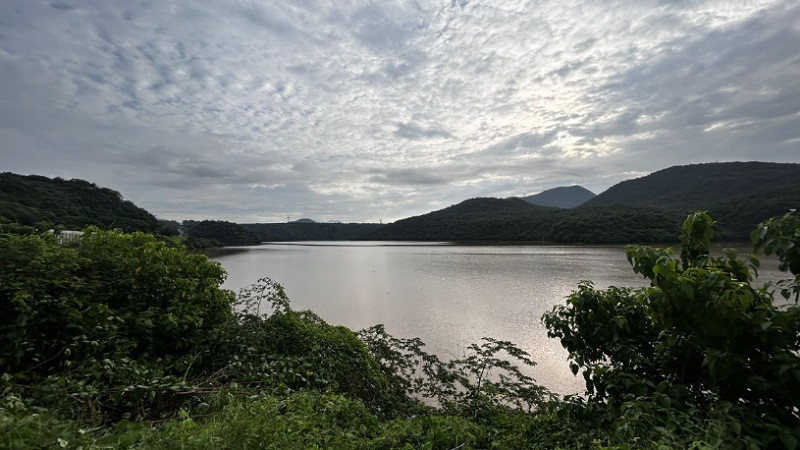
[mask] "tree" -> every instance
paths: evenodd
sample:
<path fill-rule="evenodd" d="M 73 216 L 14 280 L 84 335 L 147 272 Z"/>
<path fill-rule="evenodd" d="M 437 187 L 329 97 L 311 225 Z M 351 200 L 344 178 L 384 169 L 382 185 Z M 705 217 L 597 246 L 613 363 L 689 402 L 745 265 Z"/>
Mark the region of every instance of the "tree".
<path fill-rule="evenodd" d="M 550 336 L 558 338 L 569 352 L 573 372 L 583 371 L 590 402 L 614 408 L 635 397 L 661 396 L 676 404 L 692 404 L 709 411 L 723 408 L 736 418 L 742 436 L 761 446 L 782 442 L 786 447 L 794 448 L 800 435 L 800 323 L 800 310 L 796 305 L 776 306 L 769 287 L 755 287 L 752 281 L 760 264 L 753 254 L 743 259 L 732 250 L 725 250 L 722 257 L 709 255 L 709 245 L 713 232 L 713 221 L 705 212 L 689 215 L 683 225 L 681 258 L 677 258 L 671 249 L 629 246 L 626 252 L 635 272 L 650 280 L 650 287 L 634 290 L 614 287 L 599 291 L 586 281 L 568 299 L 566 305 L 556 307 L 543 318 Z M 797 254 L 793 246 L 800 234 L 796 214 L 792 212 L 783 218 L 766 221 L 753 233 L 757 248 L 765 248 L 777 254 L 783 270 L 790 270 L 797 278 Z"/>

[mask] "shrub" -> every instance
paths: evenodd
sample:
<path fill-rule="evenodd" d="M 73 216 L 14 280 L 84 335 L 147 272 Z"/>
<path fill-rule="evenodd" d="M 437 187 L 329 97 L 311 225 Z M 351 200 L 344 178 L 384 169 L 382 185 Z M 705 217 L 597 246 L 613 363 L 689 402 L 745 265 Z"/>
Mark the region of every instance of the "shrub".
<path fill-rule="evenodd" d="M 171 248 L 143 233 L 125 234 L 88 227 L 75 245 L 60 245 L 51 233 L 27 235 L 0 234 L 0 254 L 4 255 L 0 268 L 0 366 L 11 384 L 37 388 L 30 394 L 44 402 L 66 402 L 85 409 L 91 417 L 100 412 L 103 418 L 132 412 L 137 404 L 143 413 L 148 409 L 139 402 L 164 404 L 164 392 L 182 390 L 182 375 L 191 361 L 191 354 L 214 329 L 233 320 L 231 309 L 234 295 L 218 288 L 225 274 L 218 264 L 180 248 Z"/>
<path fill-rule="evenodd" d="M 683 226 L 681 260 L 669 249 L 629 246 L 626 251 L 635 271 L 652 281 L 649 287 L 635 290 L 615 288 L 597 292 L 590 283 L 583 283 L 568 299 L 566 305 L 556 307 L 543 317 L 551 337 L 558 337 L 570 354 L 573 372 L 583 371 L 590 402 L 607 406 L 618 413 L 623 406 L 637 399 L 662 399 L 680 410 L 698 408 L 706 414 L 723 408 L 735 418 L 735 430 L 758 445 L 774 445 L 778 441 L 793 449 L 800 434 L 800 338 L 800 309 L 795 305 L 780 307 L 774 305 L 772 293 L 766 288 L 755 288 L 751 283 L 759 261 L 753 256 L 743 260 L 732 250 L 726 250 L 724 256 L 716 258 L 709 255 L 708 245 L 713 234 L 712 221 L 704 212 L 689 215 Z M 763 245 L 778 241 L 770 232 L 773 222 L 767 222 L 758 238 L 772 239 Z M 791 264 L 783 264 L 789 251 L 778 254 L 783 268 L 792 269 Z M 778 233 L 796 236 L 796 231 L 786 228 Z"/>
<path fill-rule="evenodd" d="M 332 326 L 310 311 L 293 311 L 282 287 L 267 277 L 241 291 L 237 308 L 240 312 L 235 323 L 218 330 L 215 338 L 210 340 L 204 361 L 199 362 L 206 370 L 216 372 L 220 380 L 231 381 L 251 387 L 274 388 L 291 391 L 305 389 L 328 390 L 360 399 L 372 412 L 384 417 L 405 413 L 419 407 L 418 402 L 406 396 L 395 380 L 386 377 L 375 360 L 357 334 L 343 326 Z"/>

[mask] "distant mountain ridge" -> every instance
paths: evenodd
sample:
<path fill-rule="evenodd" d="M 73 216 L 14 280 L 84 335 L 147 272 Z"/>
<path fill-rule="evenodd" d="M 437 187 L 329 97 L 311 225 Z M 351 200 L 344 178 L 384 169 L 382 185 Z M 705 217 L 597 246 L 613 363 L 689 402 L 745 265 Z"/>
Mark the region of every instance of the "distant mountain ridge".
<path fill-rule="evenodd" d="M 531 197 L 544 204 L 548 196 L 566 192 L 585 195 L 594 194 L 579 186 L 552 189 L 524 199 L 473 198 L 436 211 L 400 220 L 390 224 L 318 223 L 302 219 L 292 223 L 241 224 L 219 221 L 185 221 L 183 226 L 189 237 L 218 240 L 227 245 L 247 245 L 265 241 L 316 240 L 385 240 L 584 243 L 633 243 L 674 242 L 677 238 L 680 224 L 689 212 L 699 209 L 707 210 L 717 222 L 717 240 L 745 240 L 752 227 L 767 218 L 783 214 L 790 209 L 800 209 L 800 163 L 731 162 L 698 164 L 670 167 L 640 178 L 623 181 L 583 203 L 571 208 L 564 202 L 549 207 L 531 203 Z M 53 226 L 58 224 L 77 229 L 88 225 L 154 233 L 174 234 L 178 223 L 159 223 L 153 215 L 122 198 L 120 193 L 83 180 L 66 180 L 33 175 L 25 176 L 0 172 L 0 215 L 25 225 Z"/>
<path fill-rule="evenodd" d="M 680 224 L 689 212 L 699 209 L 708 210 L 718 224 L 716 238 L 723 240 L 746 240 L 750 230 L 761 221 L 800 206 L 800 164 L 747 162 L 697 164 L 671 167 L 634 180 L 623 181 L 571 210 L 534 205 L 520 198 L 504 199 L 483 198 L 469 200 L 438 211 L 397 221 L 370 234 L 370 239 L 437 241 L 502 241 L 576 243 L 626 243 L 675 242 L 678 237 Z"/>
<path fill-rule="evenodd" d="M 755 195 L 761 195 L 780 190 L 790 190 L 800 184 L 800 164 L 756 162 L 726 162 L 724 163 L 708 163 L 674 166 L 654 172 L 646 176 L 620 182 L 587 202 L 584 206 L 595 206 L 616 204 L 667 207 L 682 209 L 707 208 L 712 205 Z"/>
<path fill-rule="evenodd" d="M 595 197 L 597 195 L 582 186 L 575 186 L 557 187 L 540 192 L 540 193 L 521 198 L 526 202 L 537 205 L 544 206 L 563 208 L 567 209 L 576 207 Z"/>
<path fill-rule="evenodd" d="M 790 209 L 800 208 L 800 164 L 757 162 L 727 162 L 723 163 L 709 163 L 675 166 L 660 170 L 646 176 L 618 183 L 584 204 L 579 208 L 617 205 L 658 207 L 686 213 L 698 209 L 707 210 L 718 223 L 721 238 L 742 239 L 756 225 L 767 218 L 783 214 Z"/>

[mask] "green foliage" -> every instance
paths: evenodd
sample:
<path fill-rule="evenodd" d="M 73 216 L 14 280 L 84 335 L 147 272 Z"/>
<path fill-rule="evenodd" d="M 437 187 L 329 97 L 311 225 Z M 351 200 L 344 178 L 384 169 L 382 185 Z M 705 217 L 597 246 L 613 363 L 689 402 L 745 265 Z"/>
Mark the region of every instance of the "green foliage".
<path fill-rule="evenodd" d="M 248 245 L 256 245 L 261 243 L 262 239 L 256 234 L 241 225 L 230 222 L 205 220 L 206 221 L 184 221 L 184 227 L 186 232 L 193 244 L 207 243 L 213 240 L 218 242 L 225 246 Z"/>
<path fill-rule="evenodd" d="M 359 333 L 387 378 L 400 387 L 406 396 L 425 399 L 430 403 L 434 403 L 445 413 L 464 416 L 480 422 L 492 421 L 497 415 L 506 414 L 511 407 L 531 412 L 535 411 L 552 398 L 551 394 L 544 388 L 535 384 L 535 380 L 522 372 L 517 364 L 530 367 L 536 365 L 529 355 L 510 342 L 484 338 L 482 344 L 470 344 L 464 357 L 443 361 L 423 350 L 424 343 L 417 338 L 409 339 L 396 338 L 386 333 L 383 325 L 376 325 Z"/>
<path fill-rule="evenodd" d="M 634 246 L 628 248 L 627 253 L 635 271 L 651 280 L 651 287 L 635 290 L 613 288 L 597 292 L 590 283 L 584 283 L 568 298 L 566 306 L 558 306 L 543 317 L 551 337 L 558 337 L 570 354 L 573 372 L 583 371 L 590 402 L 618 415 L 623 406 L 636 399 L 666 399 L 670 404 L 690 406 L 705 415 L 724 408 L 744 437 L 759 445 L 774 444 L 779 438 L 787 442 L 799 434 L 800 364 L 799 350 L 800 310 L 796 307 L 776 307 L 768 290 L 751 287 L 752 272 L 757 266 L 757 259 L 740 260 L 731 249 L 719 258 L 708 257 L 712 221 L 707 214 L 698 212 L 689 216 L 684 224 L 682 260 L 676 260 L 672 251 Z M 776 227 L 769 221 L 764 242 L 779 242 L 777 236 L 794 235 L 796 229 Z"/>
<path fill-rule="evenodd" d="M 744 195 L 714 204 L 708 207 L 710 213 L 718 222 L 721 233 L 720 237 L 724 239 L 744 240 L 750 231 L 754 229 L 761 222 L 768 218 L 779 216 L 800 204 L 800 183 L 795 183 L 785 180 L 777 183 L 773 187 L 764 186 L 750 190 L 743 190 Z"/>
<path fill-rule="evenodd" d="M 282 376 L 279 372 L 270 377 L 272 382 L 280 379 L 282 384 L 292 389 L 300 389 L 310 387 L 344 393 L 359 399 L 374 412 L 382 415 L 395 414 L 411 401 L 400 394 L 382 375 L 379 368 L 355 333 L 344 327 L 329 325 L 310 312 L 277 311 L 265 320 L 250 320 L 245 322 L 245 330 L 249 333 L 249 337 L 257 340 L 252 352 L 238 353 L 240 361 L 244 364 L 253 364 L 257 367 L 263 361 L 279 361 L 291 364 L 292 370 Z"/>
<path fill-rule="evenodd" d="M 221 267 L 202 256 L 167 247 L 149 235 L 139 233 L 129 234 L 87 228 L 78 246 L 59 246 L 54 237 L 46 234 L 23 237 L 0 234 L 0 250 L 5 256 L 0 277 L 0 331 L 3 337 L 2 363 L 9 370 L 45 374 L 52 370 L 59 370 L 66 361 L 76 362 L 110 352 L 134 357 L 155 358 L 180 354 L 215 326 L 229 319 L 232 296 L 217 288 L 225 276 Z"/>
<path fill-rule="evenodd" d="M 5 234 L 24 235 L 26 236 L 34 234 L 37 232 L 37 228 L 32 226 L 28 226 L 13 222 L 6 218 L 0 215 L 0 233 Z"/>
<path fill-rule="evenodd" d="M 180 233 L 181 224 L 178 222 L 173 220 L 169 220 L 159 219 L 158 222 L 160 227 L 158 234 L 165 236 L 178 236 Z"/>
<path fill-rule="evenodd" d="M 145 423 L 122 422 L 111 428 L 105 429 L 85 427 L 76 422 L 60 420 L 44 410 L 27 407 L 19 398 L 6 398 L 0 409 L 0 444 L 9 449 L 48 448 L 126 448 L 155 449 L 190 448 L 196 449 L 239 448 L 291 448 L 304 449 L 325 448 L 372 449 L 405 448 L 440 449 L 514 448 L 506 445 L 492 445 L 498 438 L 496 431 L 461 417 L 445 416 L 428 416 L 381 421 L 358 401 L 336 394 L 306 391 L 285 395 L 254 395 L 246 397 L 223 393 L 208 397 L 206 401 L 188 410 L 181 410 L 177 417 L 165 421 L 156 429 Z"/>
<path fill-rule="evenodd" d="M 599 449 L 715 449 L 760 448 L 758 441 L 743 435 L 741 421 L 730 413 L 730 405 L 720 404 L 710 410 L 677 401 L 663 392 L 645 396 L 630 394 L 617 403 L 606 403 L 586 400 L 580 397 L 569 397 L 555 404 L 507 439 L 517 443 L 516 448 L 557 449 L 590 448 Z"/>
<path fill-rule="evenodd" d="M 225 272 L 201 255 L 188 253 L 183 245 L 170 246 L 150 236 L 89 228 L 75 242 L 59 242 L 58 235 L 0 222 L 0 442 L 4 448 L 420 448 L 433 449 L 510 448 L 531 449 L 796 448 L 800 433 L 800 308 L 795 304 L 775 306 L 770 288 L 752 286 L 759 259 L 726 250 L 721 258 L 708 255 L 714 223 L 706 213 L 696 212 L 684 220 L 680 259 L 672 250 L 629 245 L 626 252 L 634 270 L 651 281 L 642 289 L 609 288 L 600 291 L 587 281 L 543 318 L 551 336 L 558 337 L 569 352 L 573 373 L 583 373 L 587 395 L 556 399 L 519 368 L 535 364 L 529 355 L 511 343 L 488 338 L 469 346 L 463 356 L 446 361 L 424 351 L 423 341 L 391 337 L 380 324 L 357 333 L 325 322 L 310 311 L 294 311 L 282 287 L 267 277 L 242 290 L 235 304 L 233 293 L 218 289 Z M 777 255 L 781 269 L 796 276 L 778 287 L 796 294 L 800 221 L 794 211 L 761 224 L 752 235 L 756 248 Z"/>
<path fill-rule="evenodd" d="M 166 405 L 162 412 L 178 411 L 179 418 L 168 420 L 155 431 L 144 425 L 117 425 L 113 428 L 92 428 L 77 422 L 65 422 L 38 406 L 17 406 L 4 412 L 0 425 L 0 436 L 19 448 L 41 445 L 100 446 L 172 447 L 239 446 L 286 446 L 298 448 L 383 448 L 409 445 L 415 448 L 482 448 L 497 434 L 488 424 L 504 422 L 512 405 L 531 405 L 543 392 L 506 360 L 498 358 L 499 351 L 532 364 L 525 353 L 506 342 L 487 339 L 483 345 L 470 347 L 475 352 L 459 360 L 444 363 L 435 358 L 438 381 L 419 384 L 419 392 L 437 392 L 448 411 L 462 416 L 443 417 L 428 415 L 434 411 L 410 396 L 402 377 L 388 376 L 394 373 L 385 359 L 377 360 L 354 332 L 327 324 L 312 313 L 293 311 L 281 285 L 264 278 L 240 293 L 236 319 L 218 323 L 207 338 L 186 351 L 193 355 L 181 378 L 170 374 L 171 367 L 163 357 L 151 365 L 119 355 L 107 355 L 101 366 L 89 366 L 94 378 L 63 370 L 41 382 L 30 398 L 37 404 L 77 417 L 68 400 L 75 399 L 119 410 L 140 411 L 138 418 L 146 418 L 158 410 L 156 403 L 187 396 L 189 400 Z M 366 339 L 372 350 L 380 339 L 401 342 L 381 332 L 380 338 Z M 13 394 L 5 396 L 9 404 L 23 405 Z M 390 419 L 411 414 L 425 414 L 417 418 Z M 431 386 L 445 381 L 447 390 Z M 501 370 L 499 377 L 490 378 L 489 372 Z M 5 390 L 16 390 L 12 379 Z M 230 399 L 219 404 L 219 397 Z M 136 370 L 138 378 L 127 372 Z M 478 418 L 484 425 L 473 423 Z"/>
<path fill-rule="evenodd" d="M 142 441 L 142 447 L 167 449 L 176 448 L 217 449 L 221 447 L 230 448 L 272 448 L 276 449 L 293 448 L 313 449 L 320 448 L 355 448 L 364 447 L 370 436 L 379 426 L 379 421 L 359 402 L 339 395 L 302 392 L 283 397 L 268 396 L 236 401 L 201 422 L 196 422 L 187 413 L 182 420 L 172 420 Z"/>
<path fill-rule="evenodd" d="M 800 298 L 800 217 L 795 209 L 780 217 L 771 218 L 758 226 L 751 234 L 751 239 L 757 250 L 763 248 L 766 255 L 775 254 L 779 260 L 779 269 L 784 272 L 789 272 L 795 277 L 791 280 L 786 280 L 779 284 L 783 297 L 789 299 L 793 292 L 796 304 Z"/>
<path fill-rule="evenodd" d="M 711 240 L 714 234 L 713 223 L 710 216 L 704 212 L 698 211 L 688 216 L 684 222 L 682 227 L 681 242 L 682 246 L 681 255 L 684 270 L 693 267 L 703 267 L 707 265 L 708 255 Z"/>
<path fill-rule="evenodd" d="M 193 236 L 189 236 L 181 241 L 180 243 L 190 250 L 199 250 L 216 248 L 224 246 L 222 243 L 215 239 L 198 238 Z"/>
<path fill-rule="evenodd" d="M 671 242 L 675 240 L 683 214 L 673 210 L 639 206 L 608 206 L 582 207 L 564 211 L 553 217 L 548 229 L 547 241 L 562 243 L 594 243 L 599 244 Z"/>
<path fill-rule="evenodd" d="M 51 179 L 46 177 L 34 175 L 24 176 L 5 172 L 0 174 L 0 216 L 4 216 L 22 225 L 35 226 L 40 230 L 52 228 L 56 225 L 62 225 L 68 229 L 79 229 L 91 225 L 106 229 L 115 228 L 130 232 L 137 231 L 162 233 L 162 227 L 154 216 L 130 202 L 123 199 L 120 193 L 79 179 L 65 180 L 58 178 Z"/>
<path fill-rule="evenodd" d="M 236 325 L 223 331 L 224 335 L 211 341 L 221 343 L 208 352 L 215 357 L 212 366 L 224 368 L 224 374 L 240 383 L 285 388 L 296 390 L 312 388 L 339 392 L 359 399 L 372 411 L 382 417 L 413 414 L 427 409 L 417 399 L 434 402 L 446 413 L 463 415 L 480 421 L 512 407 L 534 411 L 550 398 L 549 392 L 536 384 L 513 363 L 534 366 L 530 356 L 509 342 L 485 338 L 483 343 L 470 345 L 465 357 L 444 361 L 423 351 L 424 343 L 418 339 L 400 339 L 387 334 L 381 324 L 355 334 L 345 327 L 329 325 L 311 311 L 293 311 L 282 287 L 267 277 L 239 292 L 239 319 Z"/>
<path fill-rule="evenodd" d="M 232 320 L 231 307 L 234 295 L 218 288 L 225 275 L 219 265 L 208 261 L 204 256 L 187 253 L 183 248 L 170 248 L 150 235 L 139 233 L 129 234 L 88 228 L 75 244 L 60 245 L 54 235 L 47 233 L 27 236 L 0 234 L 0 254 L 4 255 L 0 271 L 0 367 L 16 388 L 30 389 L 29 395 L 45 403 L 58 403 L 76 414 L 102 420 L 122 414 L 131 414 L 131 407 L 145 404 L 158 409 L 166 406 L 185 385 L 181 376 L 190 360 L 191 351 L 215 328 Z"/>
<path fill-rule="evenodd" d="M 380 430 L 380 434 L 365 444 L 363 448 L 378 449 L 438 449 L 445 450 L 458 449 L 505 448 L 492 446 L 495 433 L 490 427 L 480 425 L 463 417 L 455 416 L 442 416 L 428 415 L 412 418 L 392 421 L 388 423 Z"/>

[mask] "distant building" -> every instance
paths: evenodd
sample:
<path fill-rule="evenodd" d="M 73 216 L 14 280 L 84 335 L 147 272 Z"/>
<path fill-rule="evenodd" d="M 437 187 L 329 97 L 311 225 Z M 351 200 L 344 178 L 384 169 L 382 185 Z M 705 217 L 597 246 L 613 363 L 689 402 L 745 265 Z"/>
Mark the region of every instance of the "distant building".
<path fill-rule="evenodd" d="M 56 236 L 58 243 L 62 245 L 74 242 L 78 240 L 84 233 L 81 231 L 65 230 L 61 230 L 63 231 L 58 232 Z"/>

